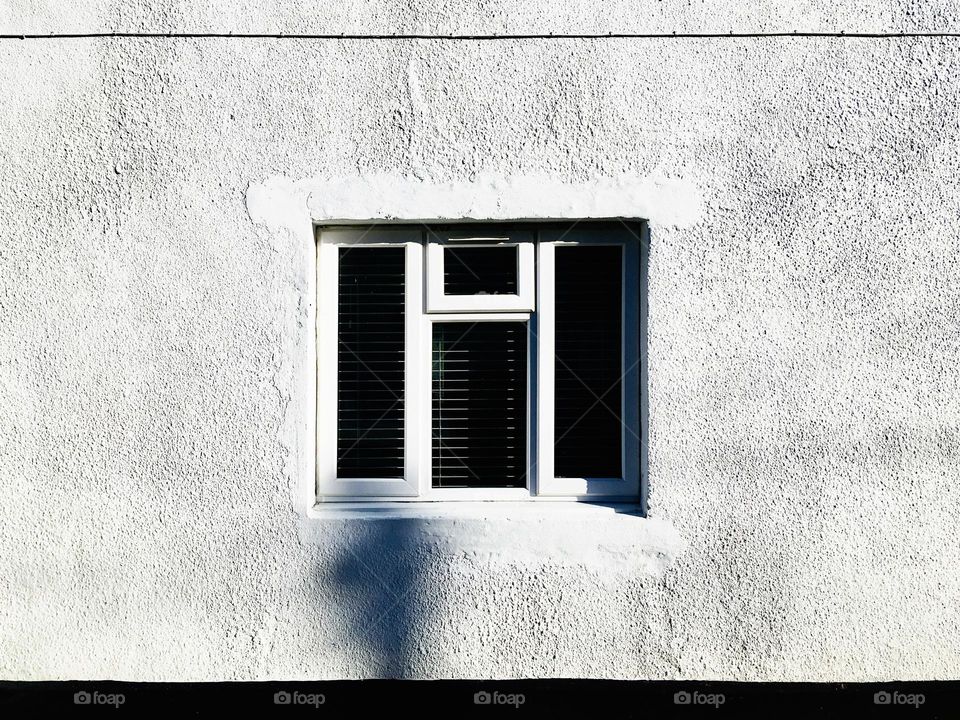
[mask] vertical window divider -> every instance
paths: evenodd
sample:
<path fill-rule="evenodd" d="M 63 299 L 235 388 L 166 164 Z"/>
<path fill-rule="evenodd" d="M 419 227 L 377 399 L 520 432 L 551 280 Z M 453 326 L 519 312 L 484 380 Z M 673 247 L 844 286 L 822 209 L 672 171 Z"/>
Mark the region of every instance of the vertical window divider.
<path fill-rule="evenodd" d="M 555 243 L 541 237 L 538 249 L 538 274 L 537 325 L 538 365 L 537 380 L 538 384 L 537 425 L 536 487 L 539 495 L 547 494 L 553 485 L 554 475 L 554 404 L 553 389 L 555 382 L 555 368 L 554 364 L 555 350 Z"/>

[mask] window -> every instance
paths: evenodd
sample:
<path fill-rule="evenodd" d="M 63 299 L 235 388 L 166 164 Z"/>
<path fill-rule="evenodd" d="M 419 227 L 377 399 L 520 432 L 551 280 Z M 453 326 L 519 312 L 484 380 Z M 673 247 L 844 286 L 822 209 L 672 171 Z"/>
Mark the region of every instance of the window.
<path fill-rule="evenodd" d="M 334 227 L 318 229 L 318 333 L 317 492 L 319 500 L 639 500 L 640 444 L 639 296 L 640 250 L 637 227 L 614 221 L 600 222 L 494 225 Z"/>
<path fill-rule="evenodd" d="M 514 230 L 497 236 L 465 231 L 426 230 L 427 250 L 427 312 L 498 311 L 530 311 L 534 309 L 534 247 L 533 236 L 530 232 Z"/>

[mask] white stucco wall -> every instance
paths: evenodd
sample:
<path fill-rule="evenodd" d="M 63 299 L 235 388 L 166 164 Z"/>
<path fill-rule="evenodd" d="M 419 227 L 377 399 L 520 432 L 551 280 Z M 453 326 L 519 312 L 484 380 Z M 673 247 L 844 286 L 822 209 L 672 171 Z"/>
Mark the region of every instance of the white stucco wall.
<path fill-rule="evenodd" d="M 0 550 L 0 677 L 9 678 L 209 679 L 556 676 L 829 680 L 960 678 L 960 262 L 960 40 L 953 38 L 798 38 L 464 41 L 173 39 L 0 40 Z M 467 514 L 388 521 L 309 517 L 313 293 L 311 219 L 401 217 L 576 217 L 616 214 L 649 218 L 649 517 Z M 358 4 L 81 2 L 67 12 L 60 2 L 0 3 L 0 31 L 480 32 L 845 30 L 879 32 L 960 30 L 956 2 L 836 3 L 629 2 L 460 5 Z"/>

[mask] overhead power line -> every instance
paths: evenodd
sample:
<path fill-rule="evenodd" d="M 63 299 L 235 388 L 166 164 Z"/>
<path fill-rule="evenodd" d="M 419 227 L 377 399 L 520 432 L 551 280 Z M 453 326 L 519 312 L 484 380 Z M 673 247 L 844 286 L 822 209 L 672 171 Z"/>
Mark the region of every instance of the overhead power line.
<path fill-rule="evenodd" d="M 416 40 L 451 41 L 582 40 L 629 39 L 702 39 L 755 38 L 834 38 L 857 39 L 910 38 L 960 38 L 960 32 L 909 32 L 887 33 L 851 32 L 794 32 L 760 32 L 756 33 L 720 32 L 691 33 L 687 32 L 649 33 L 612 32 L 606 33 L 516 33 L 494 34 L 435 34 L 421 33 L 387 34 L 332 33 L 314 34 L 297 33 L 171 32 L 106 32 L 84 33 L 14 33 L 0 34 L 0 40 L 31 40 L 109 38 L 140 39 L 215 39 L 219 38 L 238 39 L 259 39 L 336 41 L 345 40 L 408 41 Z"/>

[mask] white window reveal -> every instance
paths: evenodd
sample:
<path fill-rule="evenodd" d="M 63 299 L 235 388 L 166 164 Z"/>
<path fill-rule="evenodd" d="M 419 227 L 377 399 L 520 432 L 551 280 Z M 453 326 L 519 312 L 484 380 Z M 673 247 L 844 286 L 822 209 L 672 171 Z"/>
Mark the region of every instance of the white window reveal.
<path fill-rule="evenodd" d="M 639 283 L 641 264 L 639 224 L 611 221 L 536 225 L 323 227 L 318 230 L 318 437 L 317 492 L 319 501 L 396 500 L 639 500 L 640 479 L 640 426 Z"/>

